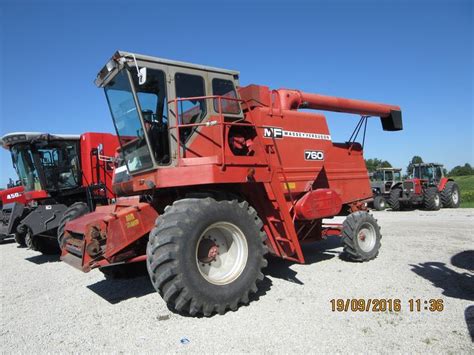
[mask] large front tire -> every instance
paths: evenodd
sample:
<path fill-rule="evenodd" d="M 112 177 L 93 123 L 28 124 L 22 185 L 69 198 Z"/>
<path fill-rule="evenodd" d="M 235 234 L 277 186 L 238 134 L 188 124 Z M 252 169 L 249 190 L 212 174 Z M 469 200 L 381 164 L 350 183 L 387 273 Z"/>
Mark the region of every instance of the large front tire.
<path fill-rule="evenodd" d="M 441 198 L 442 206 L 445 208 L 458 208 L 460 205 L 460 193 L 458 185 L 453 181 L 448 181 L 445 186 L 441 193 Z"/>
<path fill-rule="evenodd" d="M 385 210 L 387 206 L 385 198 L 381 195 L 378 195 L 374 197 L 374 199 L 373 204 L 375 209 L 378 211 L 380 211 Z"/>
<path fill-rule="evenodd" d="M 435 211 L 440 209 L 441 207 L 441 198 L 437 187 L 433 186 L 426 188 L 423 195 L 423 205 L 426 210 L 430 210 Z"/>
<path fill-rule="evenodd" d="M 392 211 L 399 211 L 401 208 L 400 201 L 400 197 L 402 193 L 402 189 L 400 188 L 395 188 L 390 191 L 389 201 L 388 199 L 388 205 L 391 207 Z"/>
<path fill-rule="evenodd" d="M 57 236 L 58 244 L 61 249 L 63 248 L 64 240 L 64 234 L 65 226 L 68 222 L 86 214 L 90 212 L 90 210 L 87 204 L 82 202 L 76 202 L 67 208 L 62 217 L 57 231 Z"/>
<path fill-rule="evenodd" d="M 14 239 L 16 243 L 22 247 L 26 247 L 25 236 L 24 234 L 17 232 L 18 233 L 14 233 Z"/>
<path fill-rule="evenodd" d="M 216 312 L 223 314 L 229 309 L 236 310 L 240 304 L 248 304 L 249 294 L 257 292 L 257 283 L 265 277 L 261 271 L 267 264 L 264 256 L 268 250 L 265 245 L 266 235 L 263 229 L 263 224 L 256 212 L 248 203 L 235 200 L 218 201 L 210 197 L 178 200 L 165 209 L 165 213 L 158 217 L 155 228 L 151 231 L 147 250 L 147 268 L 154 287 L 160 294 L 171 309 L 192 315 L 202 314 L 209 316 Z"/>
<path fill-rule="evenodd" d="M 377 257 L 381 244 L 381 237 L 380 228 L 373 216 L 366 212 L 362 211 L 358 211 L 351 214 L 347 217 L 343 223 L 343 235 L 344 253 L 346 257 L 354 261 L 362 262 L 371 260 Z"/>

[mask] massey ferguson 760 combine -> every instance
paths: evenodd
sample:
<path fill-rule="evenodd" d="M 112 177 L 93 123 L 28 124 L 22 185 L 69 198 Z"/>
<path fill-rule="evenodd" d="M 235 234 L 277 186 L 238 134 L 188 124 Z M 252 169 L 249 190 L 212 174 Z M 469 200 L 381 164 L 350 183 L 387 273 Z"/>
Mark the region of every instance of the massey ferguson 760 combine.
<path fill-rule="evenodd" d="M 113 166 L 105 157 L 113 157 L 119 144 L 116 136 L 104 133 L 87 133 L 80 135 L 58 135 L 30 132 L 9 133 L 1 138 L 0 142 L 3 147 L 10 150 L 13 163 L 24 189 L 24 195 L 28 203 L 11 203 L 2 207 L 2 227 L 7 235 L 14 235 L 18 243 L 45 253 L 57 252 L 57 229 L 68 220 L 93 210 L 97 204 L 106 204 L 114 196 L 111 189 Z"/>
<path fill-rule="evenodd" d="M 365 209 L 365 202 L 373 196 L 364 160 L 362 145 L 352 140 L 334 144 L 324 116 L 319 113 L 300 112 L 301 108 L 351 113 L 363 115 L 352 138 L 364 127 L 368 116 L 379 116 L 384 130 L 395 131 L 402 129 L 401 110 L 396 106 L 305 93 L 297 90 L 271 90 L 265 86 L 251 85 L 239 88 L 239 72 L 237 72 L 118 51 L 97 76 L 96 84 L 104 89 L 117 132 L 122 142 L 122 153 L 131 179 L 114 185 L 114 192 L 129 198 L 119 198 L 115 204 L 99 207 L 93 212 L 67 223 L 64 232 L 62 260 L 86 272 L 92 269 L 146 260 L 151 280 L 155 288 L 172 309 L 192 315 L 222 313 L 249 301 L 249 294 L 257 291 L 257 282 L 263 279 L 262 269 L 267 265 L 265 258 L 267 252 L 288 260 L 305 263 L 300 243 L 320 240 L 330 235 L 342 235 L 346 256 L 359 262 L 374 259 L 379 251 L 381 235 L 376 221 Z M 325 219 L 339 215 L 348 216 L 343 224 L 327 223 Z"/>

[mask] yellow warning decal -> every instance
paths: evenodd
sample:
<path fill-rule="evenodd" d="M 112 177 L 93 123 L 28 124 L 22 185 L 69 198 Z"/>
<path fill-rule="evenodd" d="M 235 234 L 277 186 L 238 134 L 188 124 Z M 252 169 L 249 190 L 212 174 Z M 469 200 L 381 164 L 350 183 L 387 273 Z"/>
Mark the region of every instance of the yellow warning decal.
<path fill-rule="evenodd" d="M 287 182 L 289 183 L 284 184 L 286 183 L 283 183 L 283 187 L 289 189 L 295 189 L 296 187 L 296 183 L 294 182 Z"/>
<path fill-rule="evenodd" d="M 139 220 L 137 219 L 136 218 L 133 213 L 132 213 L 125 215 L 126 224 L 126 228 L 131 228 L 136 226 L 139 224 Z"/>

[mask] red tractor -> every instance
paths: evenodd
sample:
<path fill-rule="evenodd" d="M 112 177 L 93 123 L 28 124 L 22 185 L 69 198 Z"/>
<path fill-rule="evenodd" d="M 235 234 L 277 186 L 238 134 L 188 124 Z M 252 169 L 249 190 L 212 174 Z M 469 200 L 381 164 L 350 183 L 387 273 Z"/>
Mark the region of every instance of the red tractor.
<path fill-rule="evenodd" d="M 334 144 L 323 114 L 298 111 L 303 108 L 359 114 L 363 116 L 356 128 L 354 136 L 364 127 L 368 116 L 379 116 L 384 130 L 395 131 L 402 129 L 401 110 L 396 106 L 306 93 L 288 89 L 272 90 L 265 86 L 251 85 L 239 88 L 239 72 L 118 51 L 97 75 L 96 84 L 104 89 L 116 129 L 121 141 L 122 156 L 130 175 L 128 180 L 114 185 L 114 191 L 121 196 L 113 205 L 97 207 L 95 211 L 67 223 L 63 238 L 62 260 L 85 272 L 145 260 L 152 284 L 172 309 L 192 315 L 222 313 L 249 302 L 249 295 L 257 291 L 257 283 L 263 279 L 262 269 L 267 266 L 266 253 L 300 263 L 306 262 L 300 244 L 320 240 L 331 235 L 342 235 L 346 257 L 358 261 L 367 261 L 377 257 L 381 238 L 380 229 L 375 220 L 366 210 L 366 202 L 373 197 L 361 145 L 353 140 Z M 348 216 L 343 224 L 329 223 L 326 219 L 339 215 Z"/>
<path fill-rule="evenodd" d="M 104 133 L 87 133 L 80 135 L 58 135 L 30 132 L 9 133 L 1 138 L 0 144 L 11 152 L 13 164 L 21 181 L 25 198 L 30 202 L 26 204 L 17 202 L 4 205 L 2 211 L 2 227 L 7 235 L 14 235 L 18 243 L 45 253 L 57 252 L 57 229 L 68 220 L 94 210 L 96 205 L 107 204 L 114 195 L 112 191 L 112 181 L 113 165 L 108 157 L 113 156 L 119 144 L 116 136 Z"/>
<path fill-rule="evenodd" d="M 388 203 L 392 210 L 397 211 L 404 207 L 421 206 L 428 210 L 438 210 L 442 207 L 447 208 L 458 208 L 460 204 L 460 193 L 458 185 L 451 179 L 444 176 L 444 172 L 443 165 L 434 163 L 421 163 L 417 164 L 413 164 L 410 174 L 410 178 L 393 186 L 389 196 Z"/>

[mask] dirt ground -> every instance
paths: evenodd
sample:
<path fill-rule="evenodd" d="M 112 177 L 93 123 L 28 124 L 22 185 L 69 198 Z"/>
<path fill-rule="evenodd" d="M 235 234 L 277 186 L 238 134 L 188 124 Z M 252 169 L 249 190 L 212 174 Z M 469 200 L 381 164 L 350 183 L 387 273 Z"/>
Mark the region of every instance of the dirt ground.
<path fill-rule="evenodd" d="M 152 287 L 146 274 L 142 273 L 128 279 L 108 280 L 98 271 L 84 274 L 59 261 L 57 257 L 45 256 L 10 243 L 0 244 L 1 280 L 0 298 L 1 302 L 0 347 L 1 352 L 222 352 L 347 352 L 474 353 L 474 257 L 474 209 L 446 209 L 439 211 L 373 212 L 382 228 L 382 247 L 378 258 L 368 263 L 351 263 L 338 258 L 342 250 L 338 237 L 304 247 L 307 264 L 302 265 L 271 259 L 262 285 L 250 305 L 241 307 L 238 311 L 206 318 L 191 318 L 172 313 Z M 400 299 L 400 311 L 370 312 L 332 311 L 332 299 L 387 299 Z M 431 299 L 442 300 L 442 310 L 426 310 Z M 420 299 L 420 311 L 410 311 L 410 300 Z"/>

